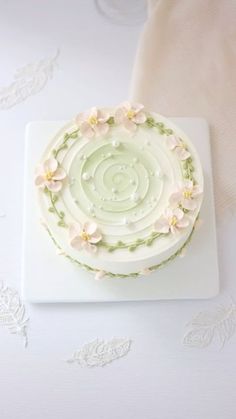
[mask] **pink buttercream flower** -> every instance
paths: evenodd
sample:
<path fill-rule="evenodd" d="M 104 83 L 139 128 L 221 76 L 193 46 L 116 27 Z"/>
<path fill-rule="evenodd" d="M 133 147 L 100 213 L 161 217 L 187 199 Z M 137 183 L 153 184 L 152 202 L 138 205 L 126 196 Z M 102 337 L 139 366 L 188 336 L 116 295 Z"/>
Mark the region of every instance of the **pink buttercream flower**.
<path fill-rule="evenodd" d="M 76 122 L 80 129 L 82 135 L 88 138 L 92 138 L 96 135 L 101 136 L 99 135 L 104 135 L 108 132 L 109 128 L 109 124 L 107 122 L 110 116 L 106 111 L 97 109 L 98 108 L 94 107 L 89 110 L 89 111 L 78 114 L 76 118 Z"/>
<path fill-rule="evenodd" d="M 172 135 L 167 137 L 167 143 L 169 147 L 171 150 L 175 150 L 180 160 L 184 160 L 188 159 L 191 155 L 187 149 L 186 145 L 185 145 L 181 139 L 176 136 Z"/>
<path fill-rule="evenodd" d="M 80 223 L 75 224 L 71 224 L 69 228 L 69 232 L 70 242 L 71 246 L 77 250 L 81 250 L 84 249 L 89 252 L 94 253 L 97 251 L 97 246 L 98 242 L 102 239 L 102 235 L 99 230 L 96 223 L 92 222 L 87 222 L 83 224 L 85 225 L 78 224 Z"/>
<path fill-rule="evenodd" d="M 61 190 L 62 186 L 62 182 L 66 177 L 66 173 L 64 169 L 60 167 L 58 167 L 58 163 L 56 159 L 54 158 L 50 158 L 43 163 L 43 165 L 39 166 L 37 170 L 37 175 L 35 179 L 35 185 L 39 187 L 45 187 L 49 190 L 53 192 L 58 192 Z"/>
<path fill-rule="evenodd" d="M 95 275 L 95 280 L 101 280 L 106 274 L 106 272 L 102 270 L 98 270 Z"/>
<path fill-rule="evenodd" d="M 151 269 L 147 268 L 142 269 L 139 273 L 141 275 L 147 276 L 151 274 L 152 273 Z"/>
<path fill-rule="evenodd" d="M 122 124 L 128 130 L 132 132 L 134 132 L 139 124 L 141 124 L 145 122 L 147 118 L 145 112 L 143 111 L 144 107 L 144 106 L 140 104 L 136 104 L 132 105 L 128 102 L 124 102 L 116 111 L 114 116 L 116 124 Z"/>
<path fill-rule="evenodd" d="M 170 232 L 172 233 L 176 233 L 179 229 L 185 228 L 189 225 L 189 221 L 185 214 L 184 213 L 180 208 L 170 209 L 172 208 L 167 208 L 164 214 L 160 219 L 155 222 L 154 227 L 155 231 L 157 232 L 166 234 Z"/>
<path fill-rule="evenodd" d="M 199 185 L 194 185 L 192 181 L 190 180 L 185 180 L 184 185 L 180 186 L 179 190 L 173 193 L 170 198 L 170 204 L 173 205 L 180 205 L 185 209 L 190 210 L 192 211 L 196 209 L 197 205 L 197 198 L 202 194 L 202 190 Z"/>

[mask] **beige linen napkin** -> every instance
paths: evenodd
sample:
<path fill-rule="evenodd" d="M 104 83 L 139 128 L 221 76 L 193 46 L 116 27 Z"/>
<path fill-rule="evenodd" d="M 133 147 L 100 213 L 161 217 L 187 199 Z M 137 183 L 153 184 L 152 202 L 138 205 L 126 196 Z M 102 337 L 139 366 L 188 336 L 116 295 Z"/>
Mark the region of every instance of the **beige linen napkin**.
<path fill-rule="evenodd" d="M 134 67 L 131 91 L 131 100 L 140 102 L 149 108 L 167 116 L 201 116 L 206 118 L 210 126 L 212 144 L 213 164 L 217 213 L 219 217 L 224 217 L 227 213 L 236 211 L 236 80 L 236 0 L 152 0 L 149 4 L 149 17 L 142 33 Z"/>

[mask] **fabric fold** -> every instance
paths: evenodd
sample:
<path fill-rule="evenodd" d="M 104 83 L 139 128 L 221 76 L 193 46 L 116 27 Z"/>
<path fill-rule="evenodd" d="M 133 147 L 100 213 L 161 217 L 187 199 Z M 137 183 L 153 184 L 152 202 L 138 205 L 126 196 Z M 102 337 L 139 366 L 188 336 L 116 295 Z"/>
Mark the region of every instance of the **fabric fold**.
<path fill-rule="evenodd" d="M 210 127 L 217 214 L 220 218 L 231 212 L 236 212 L 236 64 L 236 2 L 232 0 L 223 1 L 219 0 L 152 0 L 149 4 L 149 17 L 144 27 L 139 44 L 133 71 L 130 96 L 132 101 L 143 103 L 148 108 L 169 117 L 174 116 L 200 116 L 206 118 Z"/>

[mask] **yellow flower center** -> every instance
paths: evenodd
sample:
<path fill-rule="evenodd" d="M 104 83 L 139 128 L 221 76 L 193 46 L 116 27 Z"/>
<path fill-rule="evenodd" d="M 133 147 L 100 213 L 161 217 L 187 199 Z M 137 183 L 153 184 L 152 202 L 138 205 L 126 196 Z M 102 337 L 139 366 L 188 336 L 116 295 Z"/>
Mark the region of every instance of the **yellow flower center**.
<path fill-rule="evenodd" d="M 47 181 L 48 181 L 52 180 L 53 174 L 53 172 L 49 171 L 47 171 L 44 176 Z"/>
<path fill-rule="evenodd" d="M 131 119 L 135 116 L 135 112 L 131 109 L 129 110 L 128 110 L 127 114 L 127 118 L 130 119 Z"/>
<path fill-rule="evenodd" d="M 90 116 L 88 120 L 89 124 L 92 125 L 96 125 L 98 122 L 98 120 L 96 116 Z"/>
<path fill-rule="evenodd" d="M 193 198 L 192 197 L 192 191 L 190 190 L 185 190 L 183 193 L 184 198 L 189 199 Z"/>
<path fill-rule="evenodd" d="M 173 216 L 170 221 L 170 225 L 173 226 L 175 226 L 177 224 L 177 220 L 178 221 L 176 216 Z"/>
<path fill-rule="evenodd" d="M 88 241 L 89 241 L 90 237 L 90 235 L 83 230 L 80 234 L 80 237 L 83 239 L 81 240 Z"/>

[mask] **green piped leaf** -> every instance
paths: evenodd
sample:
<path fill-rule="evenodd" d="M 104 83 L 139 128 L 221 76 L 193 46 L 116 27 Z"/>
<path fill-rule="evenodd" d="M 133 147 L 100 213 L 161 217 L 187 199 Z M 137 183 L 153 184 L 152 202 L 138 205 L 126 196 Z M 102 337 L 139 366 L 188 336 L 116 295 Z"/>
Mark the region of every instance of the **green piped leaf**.
<path fill-rule="evenodd" d="M 110 125 L 114 125 L 114 117 L 112 116 L 108 119 L 107 123 Z"/>
<path fill-rule="evenodd" d="M 136 249 L 137 246 L 136 245 L 132 245 L 128 247 L 128 250 L 132 252 Z"/>
<path fill-rule="evenodd" d="M 122 241 L 118 241 L 117 244 L 117 246 L 124 246 L 124 243 Z"/>
<path fill-rule="evenodd" d="M 74 132 L 70 134 L 70 138 L 75 139 L 78 137 L 78 132 Z"/>
<path fill-rule="evenodd" d="M 54 213 L 55 211 L 54 207 L 49 207 L 48 210 L 49 212 Z"/>
<path fill-rule="evenodd" d="M 147 246 L 151 246 L 154 240 L 154 238 L 149 238 L 146 242 Z"/>
<path fill-rule="evenodd" d="M 64 220 L 59 220 L 57 224 L 58 224 L 58 226 L 62 227 L 66 227 L 66 222 L 65 224 Z"/>
<path fill-rule="evenodd" d="M 56 203 L 58 200 L 58 196 L 57 195 L 53 195 L 52 198 L 52 203 Z"/>
<path fill-rule="evenodd" d="M 155 122 L 153 118 L 152 117 L 148 117 L 146 121 L 146 125 L 150 128 L 153 128 L 151 127 L 155 126 Z"/>

